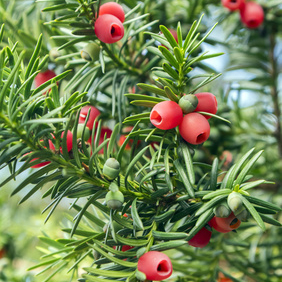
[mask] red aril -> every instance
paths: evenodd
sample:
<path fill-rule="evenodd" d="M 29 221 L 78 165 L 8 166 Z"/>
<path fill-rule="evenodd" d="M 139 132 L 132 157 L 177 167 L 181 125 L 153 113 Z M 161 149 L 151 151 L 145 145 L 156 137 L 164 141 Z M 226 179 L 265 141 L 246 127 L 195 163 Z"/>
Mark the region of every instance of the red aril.
<path fill-rule="evenodd" d="M 182 121 L 180 125 L 179 126 L 179 130 L 180 134 L 184 140 L 191 144 L 196 145 L 200 144 L 204 142 L 208 139 L 210 132 L 210 127 L 209 123 L 206 118 L 202 115 L 198 113 L 193 113 L 188 114 L 184 116 Z"/>
<path fill-rule="evenodd" d="M 115 2 L 108 2 L 100 6 L 99 12 L 99 16 L 106 14 L 108 14 L 112 15 L 116 17 L 123 23 L 125 19 L 125 14 L 123 9 L 122 6 Z"/>
<path fill-rule="evenodd" d="M 103 42 L 106 43 L 111 44 L 116 42 L 123 38 L 124 34 L 124 28 L 122 22 L 116 17 L 112 15 L 108 14 L 104 14 L 104 15 L 99 16 L 97 20 L 95 22 L 95 33 L 98 39 Z"/>
<path fill-rule="evenodd" d="M 152 110 L 150 116 L 150 120 L 153 125 L 158 128 L 164 130 L 172 129 L 180 124 L 183 118 L 183 115 L 182 110 L 178 104 L 176 102 L 172 101 L 164 101 L 155 105 Z"/>

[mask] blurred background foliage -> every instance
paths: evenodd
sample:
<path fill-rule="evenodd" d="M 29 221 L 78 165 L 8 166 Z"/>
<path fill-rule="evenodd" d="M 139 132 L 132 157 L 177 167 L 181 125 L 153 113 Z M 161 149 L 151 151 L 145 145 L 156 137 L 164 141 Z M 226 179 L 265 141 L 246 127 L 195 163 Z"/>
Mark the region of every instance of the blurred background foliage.
<path fill-rule="evenodd" d="M 282 47 L 282 5 L 280 0 L 257 0 L 263 6 L 266 16 L 262 26 L 254 30 L 246 29 L 240 21 L 238 13 L 231 13 L 222 7 L 220 1 L 212 0 L 151 0 L 137 1 L 123 0 L 118 3 L 125 3 L 126 12 L 140 3 L 140 15 L 148 13 L 147 17 L 140 19 L 135 27 L 131 26 L 133 33 L 149 23 L 147 30 L 154 32 L 159 32 L 159 23 L 175 30 L 179 20 L 185 35 L 193 22 L 205 13 L 200 31 L 204 32 L 216 22 L 220 22 L 197 54 L 207 50 L 214 52 L 225 52 L 225 55 L 198 64 L 193 73 L 207 72 L 212 73 L 223 72 L 222 76 L 200 90 L 215 93 L 219 105 L 218 114 L 231 121 L 230 125 L 214 118 L 211 122 L 211 135 L 208 141 L 195 152 L 194 160 L 211 163 L 217 155 L 224 163 L 224 167 L 228 168 L 247 151 L 255 146 L 257 150 L 263 149 L 264 153 L 252 171 L 253 177 L 274 181 L 274 185 L 262 185 L 254 192 L 262 198 L 281 206 L 282 190 L 282 135 L 281 131 Z M 85 44 L 82 40 L 58 50 L 58 46 L 64 45 L 77 36 L 72 33 L 76 28 L 63 23 L 74 11 L 41 11 L 53 5 L 78 3 L 73 0 L 36 1 L 28 0 L 0 0 L 0 24 L 5 23 L 5 34 L 0 47 L 16 41 L 20 49 L 26 50 L 28 59 L 32 53 L 39 35 L 43 33 L 43 43 L 40 56 L 50 55 L 48 67 L 55 69 L 58 74 L 66 70 L 74 70 L 63 82 L 67 87 L 66 91 L 88 91 L 91 102 L 103 109 L 104 121 L 110 126 L 112 119 L 121 120 L 129 113 L 138 112 L 135 107 L 128 106 L 122 114 L 118 109 L 118 103 L 124 101 L 110 95 L 112 80 L 106 80 L 97 86 L 97 82 L 105 75 L 97 63 L 90 64 L 81 59 L 80 52 Z M 217 234 L 207 249 L 196 252 L 180 248 L 178 253 L 171 253 L 175 271 L 173 279 L 178 281 L 216 281 L 218 273 L 227 277 L 231 273 L 233 281 L 282 281 L 282 252 L 281 245 L 282 229 L 268 226 L 266 233 L 262 233 L 257 226 L 244 229 L 251 223 L 246 223 L 239 231 L 228 236 Z M 45 216 L 40 213 L 47 204 L 33 196 L 31 200 L 21 206 L 16 205 L 21 197 L 9 197 L 11 188 L 7 185 L 1 189 L 0 198 L 0 282 L 42 281 L 42 277 L 34 277 L 35 271 L 25 272 L 38 260 L 39 252 L 35 249 L 38 245 L 44 248 L 44 242 L 39 242 L 37 237 L 43 234 L 55 238 L 62 238 L 67 235 L 59 230 L 58 221 L 63 229 L 69 226 L 69 216 L 62 216 L 70 203 L 64 202 L 46 225 L 42 227 Z M 148 70 L 159 62 L 151 52 L 139 52 L 139 48 L 150 40 L 150 36 L 139 32 L 125 44 L 116 46 L 121 49 L 123 61 L 118 58 L 115 65 L 105 59 L 105 67 L 119 83 L 116 92 L 122 94 L 129 92 L 140 81 L 153 81 Z M 181 261 L 184 256 L 188 266 L 186 279 L 176 278 L 178 269 L 183 271 Z M 217 269 L 212 280 L 205 280 L 205 273 L 209 273 L 212 264 Z M 118 65 L 125 71 L 121 74 L 113 72 Z M 62 275 L 60 281 L 70 281 L 71 277 Z M 76 74 L 83 69 L 83 79 L 79 80 Z M 104 46 L 104 51 L 109 55 L 113 51 Z M 89 84 L 87 79 L 91 76 L 93 84 Z M 96 94 L 107 97 L 101 100 Z M 58 22 L 54 20 L 66 16 Z M 199 177 L 204 173 L 199 169 Z M 6 172 L 1 169 L 0 176 Z M 127 61 L 134 57 L 136 61 Z M 122 80 L 125 74 L 128 80 Z M 275 219 L 281 220 L 281 215 Z M 157 20 L 155 24 L 149 25 Z"/>

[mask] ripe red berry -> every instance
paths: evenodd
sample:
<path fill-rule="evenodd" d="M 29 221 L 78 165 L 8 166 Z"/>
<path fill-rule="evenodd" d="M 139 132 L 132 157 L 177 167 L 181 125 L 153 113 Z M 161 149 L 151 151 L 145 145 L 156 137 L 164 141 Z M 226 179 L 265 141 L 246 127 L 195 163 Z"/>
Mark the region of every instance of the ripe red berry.
<path fill-rule="evenodd" d="M 109 2 L 100 6 L 99 12 L 99 16 L 106 14 L 108 14 L 112 15 L 116 17 L 123 23 L 125 19 L 125 14 L 123 9 L 122 6 L 115 2 Z"/>
<path fill-rule="evenodd" d="M 234 11 L 240 9 L 244 6 L 245 2 L 245 0 L 221 0 L 223 6 L 227 8 L 232 11 Z"/>
<path fill-rule="evenodd" d="M 41 72 L 38 74 L 36 76 L 34 80 L 35 87 L 37 88 L 44 83 L 53 78 L 57 75 L 56 74 L 55 72 L 51 70 L 46 70 L 48 71 Z M 43 93 L 46 94 L 46 93 L 47 92 Z"/>
<path fill-rule="evenodd" d="M 68 129 L 67 136 L 66 144 L 67 146 L 67 151 L 69 152 L 72 148 L 72 143 L 73 135 L 71 131 L 69 130 Z M 64 132 L 62 132 L 61 137 L 62 138 L 63 138 Z M 61 154 L 62 152 L 62 148 L 60 148 Z"/>
<path fill-rule="evenodd" d="M 149 251 L 143 255 L 139 258 L 137 267 L 139 271 L 143 272 L 146 276 L 146 279 L 149 280 L 160 281 L 165 279 L 171 276 L 173 268 L 172 269 L 172 264 L 168 256 L 163 253 L 156 251 Z"/>
<path fill-rule="evenodd" d="M 47 165 L 51 162 L 49 161 L 45 161 L 47 162 L 44 162 L 31 166 L 31 168 L 39 168 Z M 35 158 L 31 160 L 31 162 L 35 161 L 39 158 Z"/>
<path fill-rule="evenodd" d="M 35 82 L 35 86 L 36 88 L 38 87 L 47 81 L 55 77 L 56 75 L 56 73 L 55 72 L 51 70 L 48 70 L 44 72 L 40 72 L 40 73 L 36 75 L 34 82 Z"/>
<path fill-rule="evenodd" d="M 92 130 L 95 119 L 100 115 L 100 112 L 96 107 L 92 106 L 83 106 L 80 112 L 79 119 L 78 123 L 84 123 L 86 119 L 89 110 L 90 108 L 90 112 L 88 120 L 86 124 L 87 127 L 91 130 Z"/>
<path fill-rule="evenodd" d="M 124 245 L 123 244 L 121 251 L 125 252 L 126 251 L 130 250 L 130 249 L 134 248 L 134 246 Z"/>
<path fill-rule="evenodd" d="M 212 234 L 212 232 L 205 227 L 203 227 L 192 239 L 188 241 L 188 244 L 192 246 L 202 248 L 206 246 L 209 242 L 211 238 Z"/>
<path fill-rule="evenodd" d="M 263 9 L 258 3 L 254 2 L 246 2 L 245 4 L 240 11 L 241 21 L 249 28 L 255 28 L 259 27 L 262 23 L 264 19 L 264 13 Z"/>
<path fill-rule="evenodd" d="M 177 43 L 178 43 L 177 31 L 173 29 L 168 29 L 173 36 Z"/>
<path fill-rule="evenodd" d="M 0 259 L 4 257 L 6 253 L 5 249 L 3 248 L 1 248 L 0 251 Z"/>
<path fill-rule="evenodd" d="M 105 134 L 106 136 L 106 138 L 110 138 L 111 134 L 112 134 L 112 130 L 107 127 L 102 127 L 101 130 L 100 138 L 99 139 L 99 144 L 97 145 L 100 145 L 104 140 Z M 102 154 L 104 153 L 104 149 L 102 148 L 98 153 L 98 154 Z M 92 136 L 90 136 L 89 140 L 87 142 L 91 144 L 92 142 Z M 92 153 L 92 146 L 91 148 L 91 155 Z M 94 138 L 96 135 L 95 133 L 95 135 Z"/>
<path fill-rule="evenodd" d="M 179 126 L 179 130 L 180 134 L 184 140 L 186 140 L 188 143 L 196 145 L 200 144 L 204 142 L 208 139 L 210 132 L 210 127 L 209 123 L 206 118 L 202 115 L 198 113 L 193 113 L 186 114 L 184 117 L 180 125 Z"/>
<path fill-rule="evenodd" d="M 97 20 L 95 22 L 95 33 L 98 39 L 103 42 L 106 43 L 111 44 L 116 42 L 123 38 L 124 34 L 124 28 L 122 22 L 116 17 L 112 15 L 108 14 L 104 14 L 104 15 L 99 16 Z"/>
<path fill-rule="evenodd" d="M 231 213 L 228 217 L 224 218 L 216 217 L 216 216 L 211 219 L 210 223 L 213 228 L 219 232 L 223 233 L 227 233 L 238 228 L 240 226 L 241 222 L 241 221 L 237 219 L 233 212 L 231 212 Z"/>
<path fill-rule="evenodd" d="M 66 144 L 67 146 L 67 151 L 69 152 L 72 148 L 72 141 L 73 135 L 71 131 L 69 130 L 68 129 L 67 136 Z M 49 149 L 55 151 L 55 147 L 53 143 L 49 139 Z M 61 134 L 61 139 L 63 139 L 64 134 L 64 130 Z M 63 154 L 62 148 L 60 145 L 60 153 Z"/>
<path fill-rule="evenodd" d="M 178 43 L 177 31 L 173 29 L 168 29 L 176 41 Z M 168 49 L 165 45 L 161 44 L 161 46 L 163 46 L 167 48 Z M 161 33 L 162 35 L 162 32 Z"/>
<path fill-rule="evenodd" d="M 31 168 L 39 168 L 47 165 L 52 162 L 49 161 L 47 161 L 31 166 Z M 49 144 L 49 148 L 54 151 L 55 151 L 55 148 L 52 142 L 50 141 L 52 140 L 48 140 Z M 34 161 L 38 160 L 38 158 L 35 158 L 31 160 L 30 163 L 32 163 Z M 26 155 L 30 154 L 28 153 L 24 154 Z M 44 140 L 39 140 L 42 141 Z"/>
<path fill-rule="evenodd" d="M 150 116 L 150 120 L 153 125 L 160 129 L 165 130 L 171 129 L 179 125 L 183 119 L 183 115 L 182 110 L 178 104 L 176 102 L 172 101 L 164 101 L 155 105 L 152 110 Z"/>
<path fill-rule="evenodd" d="M 217 110 L 217 101 L 215 95 L 211 94 L 213 93 L 205 92 L 201 92 L 203 93 L 198 93 L 194 95 L 198 98 L 198 104 L 195 110 L 195 112 L 199 111 L 206 112 L 213 114 L 216 114 Z M 203 116 L 207 119 L 211 118 L 211 116 L 205 115 Z"/>

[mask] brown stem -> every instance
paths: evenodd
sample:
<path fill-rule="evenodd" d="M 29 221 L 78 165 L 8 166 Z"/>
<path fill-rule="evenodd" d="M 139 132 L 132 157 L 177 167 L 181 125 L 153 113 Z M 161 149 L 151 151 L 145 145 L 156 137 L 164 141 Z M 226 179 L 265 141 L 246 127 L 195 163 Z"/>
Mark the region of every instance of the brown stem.
<path fill-rule="evenodd" d="M 272 78 L 273 84 L 271 88 L 271 94 L 274 107 L 274 113 L 276 117 L 277 121 L 276 128 L 274 135 L 277 140 L 278 145 L 278 149 L 280 158 L 282 158 L 282 138 L 281 121 L 280 123 L 281 117 L 281 111 L 279 105 L 279 99 L 277 86 L 278 82 L 278 75 L 277 64 L 274 53 L 276 41 L 275 43 L 275 30 L 272 30 L 271 34 L 270 35 L 270 57 L 271 69 L 270 74 Z"/>

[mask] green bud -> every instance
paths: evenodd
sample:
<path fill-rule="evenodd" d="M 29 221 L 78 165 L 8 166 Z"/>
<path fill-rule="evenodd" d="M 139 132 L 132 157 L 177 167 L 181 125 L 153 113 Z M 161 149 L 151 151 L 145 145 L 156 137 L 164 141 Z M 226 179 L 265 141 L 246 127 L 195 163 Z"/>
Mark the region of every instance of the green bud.
<path fill-rule="evenodd" d="M 250 215 L 248 210 L 245 208 L 239 213 L 234 213 L 234 214 L 240 221 L 245 222 L 248 220 L 249 216 Z"/>
<path fill-rule="evenodd" d="M 100 253 L 98 253 L 95 249 L 93 252 L 93 256 L 95 260 L 97 260 L 101 257 Z"/>
<path fill-rule="evenodd" d="M 196 108 L 198 104 L 198 99 L 195 95 L 191 94 L 189 94 L 184 96 L 179 100 L 179 102 L 178 103 L 182 110 L 184 114 L 187 114 L 193 112 Z"/>
<path fill-rule="evenodd" d="M 49 52 L 49 57 L 52 62 L 54 62 L 57 58 L 61 56 L 60 52 L 56 49 L 58 48 L 52 48 Z"/>
<path fill-rule="evenodd" d="M 103 169 L 103 173 L 106 178 L 110 180 L 112 180 L 116 178 L 119 174 L 120 170 L 120 163 L 114 158 L 110 158 L 108 159 L 107 159 L 104 165 Z"/>
<path fill-rule="evenodd" d="M 230 193 L 227 199 L 228 206 L 229 206 L 231 210 L 235 213 L 240 213 L 244 208 L 243 203 L 241 197 L 241 195 L 237 192 L 233 192 L 231 193 Z"/>
<path fill-rule="evenodd" d="M 227 204 L 228 203 L 223 203 L 219 205 L 214 208 L 214 213 L 216 217 L 225 218 L 229 216 L 231 212 L 231 210 Z"/>
<path fill-rule="evenodd" d="M 84 128 L 84 124 L 80 123 L 82 124 L 78 124 L 77 129 L 77 138 L 82 138 L 83 128 Z M 85 127 L 84 134 L 84 140 L 87 141 L 90 137 L 90 131 L 88 127 Z"/>
<path fill-rule="evenodd" d="M 97 61 L 99 59 L 100 47 L 97 43 L 92 42 L 92 43 L 87 44 L 81 51 L 81 56 L 84 60 L 89 61 Z"/>
<path fill-rule="evenodd" d="M 110 208 L 115 210 L 120 208 L 123 205 L 124 199 L 123 193 L 118 190 L 119 191 L 112 192 L 114 191 L 110 191 L 107 193 L 105 198 L 107 206 Z"/>

